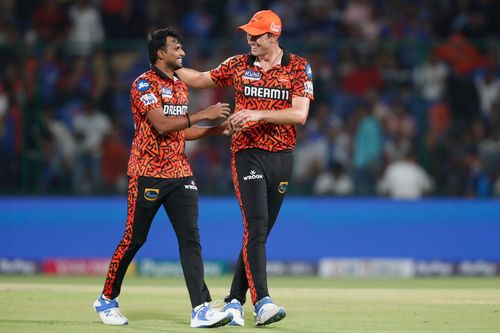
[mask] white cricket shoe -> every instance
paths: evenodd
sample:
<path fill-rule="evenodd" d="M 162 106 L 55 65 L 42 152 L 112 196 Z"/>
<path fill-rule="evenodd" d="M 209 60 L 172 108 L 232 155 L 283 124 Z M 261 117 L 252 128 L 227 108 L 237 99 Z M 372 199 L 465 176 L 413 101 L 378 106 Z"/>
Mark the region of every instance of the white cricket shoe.
<path fill-rule="evenodd" d="M 189 325 L 193 328 L 212 328 L 227 325 L 233 319 L 232 314 L 220 311 L 216 309 L 209 303 L 205 302 L 205 303 L 199 305 L 192 310 L 191 324 Z"/>
<path fill-rule="evenodd" d="M 231 313 L 233 317 L 232 321 L 227 325 L 231 326 L 244 326 L 245 322 L 243 316 L 244 315 L 241 303 L 237 300 L 232 298 L 231 302 L 225 304 L 223 311 L 227 313 Z"/>
<path fill-rule="evenodd" d="M 102 294 L 101 294 L 97 300 L 93 304 L 95 310 L 99 315 L 103 323 L 107 325 L 127 325 L 129 320 L 121 314 L 118 303 L 116 299 L 113 300 L 105 299 Z"/>
<path fill-rule="evenodd" d="M 268 325 L 281 320 L 286 317 L 286 312 L 284 308 L 275 305 L 268 295 L 260 300 L 255 304 L 255 313 L 256 315 L 255 320 L 256 326 L 261 326 Z"/>

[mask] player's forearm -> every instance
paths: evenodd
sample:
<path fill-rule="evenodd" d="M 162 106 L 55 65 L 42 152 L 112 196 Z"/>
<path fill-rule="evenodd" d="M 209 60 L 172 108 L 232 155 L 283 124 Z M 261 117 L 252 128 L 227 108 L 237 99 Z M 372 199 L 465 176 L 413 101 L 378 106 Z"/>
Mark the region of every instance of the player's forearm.
<path fill-rule="evenodd" d="M 154 122 L 156 123 L 152 126 L 161 134 L 168 133 L 166 132 L 179 131 L 189 127 L 189 123 L 187 117 L 165 117 L 164 121 L 158 122 Z"/>
<path fill-rule="evenodd" d="M 288 109 L 267 111 L 262 112 L 261 120 L 267 122 L 275 124 L 284 125 L 304 125 L 307 119 L 308 111 L 291 107 L 293 108 L 286 108 Z"/>
<path fill-rule="evenodd" d="M 223 130 L 224 129 L 220 126 L 194 126 L 184 130 L 185 135 L 185 139 L 189 141 L 191 140 L 195 140 L 206 137 L 216 135 L 222 134 Z"/>
<path fill-rule="evenodd" d="M 189 86 L 193 88 L 201 89 L 205 88 L 214 87 L 215 84 L 210 77 L 209 72 L 201 72 L 188 68 L 181 68 L 175 72 L 178 77 Z"/>

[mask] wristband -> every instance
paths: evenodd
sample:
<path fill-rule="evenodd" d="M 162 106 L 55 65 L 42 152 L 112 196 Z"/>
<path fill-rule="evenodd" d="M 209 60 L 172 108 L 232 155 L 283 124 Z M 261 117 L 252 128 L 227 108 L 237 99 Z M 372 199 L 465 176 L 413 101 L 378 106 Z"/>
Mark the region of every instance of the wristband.
<path fill-rule="evenodd" d="M 188 113 L 184 114 L 186 115 L 188 123 L 188 128 L 192 127 L 191 126 L 191 123 L 190 118 Z"/>

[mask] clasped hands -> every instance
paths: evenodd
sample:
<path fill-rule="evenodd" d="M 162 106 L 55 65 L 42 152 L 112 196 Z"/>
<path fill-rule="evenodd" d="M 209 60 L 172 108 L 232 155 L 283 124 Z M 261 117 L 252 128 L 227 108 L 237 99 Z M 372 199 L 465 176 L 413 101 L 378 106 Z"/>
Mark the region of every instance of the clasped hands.
<path fill-rule="evenodd" d="M 240 132 L 248 123 L 261 121 L 262 112 L 254 110 L 243 109 L 230 115 L 220 126 L 224 127 L 223 134 L 231 136 L 235 133 Z"/>

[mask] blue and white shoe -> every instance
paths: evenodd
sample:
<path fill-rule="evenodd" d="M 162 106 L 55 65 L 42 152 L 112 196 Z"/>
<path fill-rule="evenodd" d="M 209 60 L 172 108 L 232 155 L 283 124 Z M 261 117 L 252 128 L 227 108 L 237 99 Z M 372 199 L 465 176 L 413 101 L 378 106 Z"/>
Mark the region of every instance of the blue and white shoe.
<path fill-rule="evenodd" d="M 192 310 L 191 324 L 189 325 L 193 328 L 212 328 L 217 327 L 224 326 L 231 322 L 233 318 L 231 313 L 222 312 L 215 308 L 209 303 L 205 302 L 205 303 L 199 305 Z"/>
<path fill-rule="evenodd" d="M 234 299 L 230 302 L 225 304 L 223 311 L 227 313 L 231 313 L 233 317 L 232 321 L 227 325 L 231 326 L 244 326 L 245 322 L 243 316 L 244 314 L 241 303 L 238 300 Z"/>
<path fill-rule="evenodd" d="M 103 323 L 107 325 L 127 325 L 129 320 L 121 314 L 118 303 L 116 299 L 112 300 L 107 299 L 101 294 L 98 298 L 93 305 L 95 310 L 99 315 Z"/>
<path fill-rule="evenodd" d="M 255 320 L 256 326 L 262 326 L 271 324 L 279 321 L 286 317 L 286 313 L 285 309 L 274 304 L 272 300 L 268 295 L 260 300 L 255 304 L 255 313 L 256 315 Z"/>

